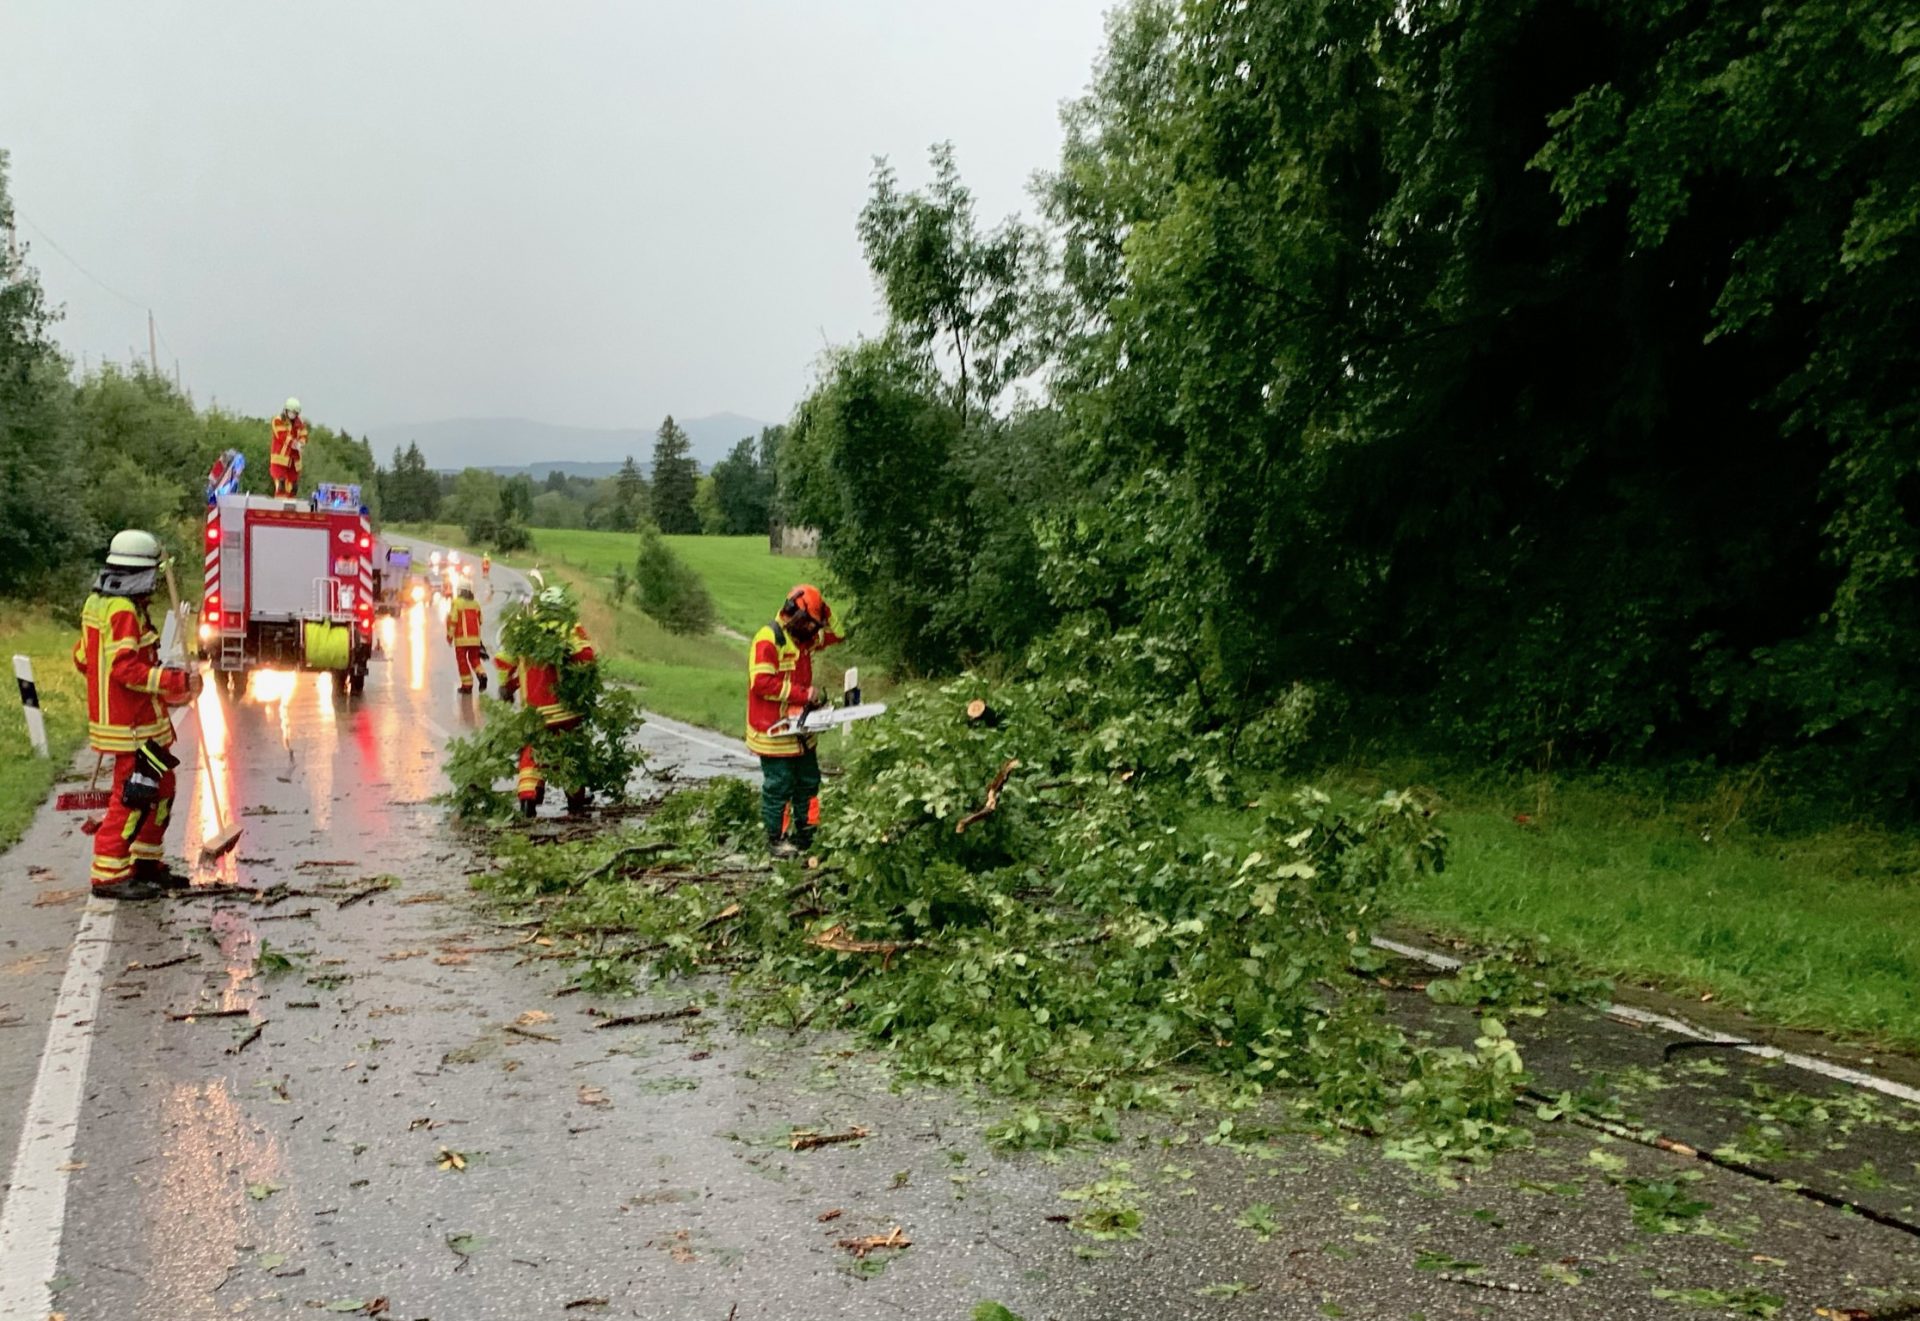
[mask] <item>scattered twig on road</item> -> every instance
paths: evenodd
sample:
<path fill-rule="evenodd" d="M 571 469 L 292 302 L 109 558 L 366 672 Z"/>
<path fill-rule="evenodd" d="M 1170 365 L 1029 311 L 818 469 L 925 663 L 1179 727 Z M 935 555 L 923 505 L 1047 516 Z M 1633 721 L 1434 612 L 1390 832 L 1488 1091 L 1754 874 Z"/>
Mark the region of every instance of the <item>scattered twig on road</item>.
<path fill-rule="evenodd" d="M 316 912 L 312 907 L 285 914 L 269 914 L 260 916 L 253 919 L 255 923 L 280 920 L 294 920 L 312 918 Z"/>
<path fill-rule="evenodd" d="M 559 1044 L 560 1038 L 528 1029 L 515 1024 L 506 1025 L 505 1031 L 519 1036 L 548 1043 Z"/>
<path fill-rule="evenodd" d="M 295 870 L 304 870 L 339 867 L 356 867 L 362 864 L 357 860 L 304 860 L 296 864 Z"/>
<path fill-rule="evenodd" d="M 1441 1272 L 1435 1277 L 1442 1281 L 1481 1289 L 1522 1294 L 1541 1294 L 1547 1291 L 1538 1286 L 1479 1279 L 1471 1276 L 1448 1272 Z"/>
<path fill-rule="evenodd" d="M 130 972 L 158 970 L 198 959 L 198 953 L 191 952 L 150 964 L 134 961 L 127 964 L 124 971 Z"/>
<path fill-rule="evenodd" d="M 384 878 L 378 882 L 362 889 L 338 901 L 336 905 L 338 909 L 344 909 L 370 898 L 374 895 L 392 888 L 392 881 Z"/>
<path fill-rule="evenodd" d="M 876 1249 L 885 1248 L 903 1249 L 912 1245 L 911 1241 L 905 1237 L 901 1228 L 896 1225 L 886 1234 L 842 1239 L 838 1241 L 838 1246 L 852 1253 L 856 1258 L 863 1259 Z"/>
<path fill-rule="evenodd" d="M 251 1014 L 251 1008 L 235 1008 L 233 1009 L 209 1009 L 193 1010 L 177 1013 L 169 1011 L 167 1015 L 168 1021 L 187 1022 L 204 1019 L 243 1017 Z"/>
<path fill-rule="evenodd" d="M 597 1024 L 600 1029 L 640 1025 L 697 1016 L 703 1012 L 698 1005 L 689 1005 L 680 1009 L 619 1016 L 608 1018 Z"/>
<path fill-rule="evenodd" d="M 806 1151 L 826 1146 L 860 1140 L 871 1136 L 871 1130 L 855 1125 L 845 1132 L 832 1134 L 822 1134 L 811 1131 L 797 1131 L 790 1137 L 790 1151 Z"/>
<path fill-rule="evenodd" d="M 1699 1149 L 1657 1133 L 1566 1109 L 1562 1116 L 1571 1123 L 1645 1146 L 1695 1160 L 1766 1183 L 1798 1196 L 1835 1209 L 1852 1213 L 1881 1225 L 1920 1238 L 1920 1225 L 1843 1197 L 1790 1180 L 1737 1160 Z M 1531 1088 L 1525 1088 L 1520 1094 L 1540 1105 L 1558 1107 L 1559 1102 Z"/>
<path fill-rule="evenodd" d="M 261 1036 L 265 1026 L 269 1020 L 263 1019 L 253 1025 L 250 1032 L 233 1045 L 227 1047 L 225 1053 L 229 1055 L 238 1055 Z"/>

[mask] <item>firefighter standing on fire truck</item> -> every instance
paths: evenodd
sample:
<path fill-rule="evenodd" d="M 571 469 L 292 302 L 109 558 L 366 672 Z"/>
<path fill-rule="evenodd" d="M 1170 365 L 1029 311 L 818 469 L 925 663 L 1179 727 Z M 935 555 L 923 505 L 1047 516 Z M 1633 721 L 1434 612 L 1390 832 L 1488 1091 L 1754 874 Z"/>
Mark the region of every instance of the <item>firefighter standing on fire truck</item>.
<path fill-rule="evenodd" d="M 277 497 L 297 496 L 305 445 L 308 439 L 308 426 L 301 414 L 301 405 L 297 398 L 290 397 L 286 401 L 283 411 L 273 418 L 269 468 L 273 484 L 273 494 Z"/>
<path fill-rule="evenodd" d="M 92 894 L 106 899 L 143 900 L 189 883 L 164 863 L 163 841 L 175 794 L 174 728 L 168 708 L 192 701 L 201 691 L 200 675 L 159 662 L 159 638 L 147 613 L 161 563 L 160 543 L 148 532 L 130 529 L 116 534 L 81 614 L 81 636 L 73 651 L 74 664 L 86 680 L 90 745 L 114 762 L 111 799 L 101 826 L 95 835 L 90 878 Z"/>
<path fill-rule="evenodd" d="M 495 663 L 501 674 L 500 696 L 512 702 L 524 678 L 527 705 L 541 715 L 549 735 L 558 735 L 578 727 L 584 716 L 571 710 L 560 700 L 561 666 L 507 654 L 507 640 L 503 633 Z M 522 816 L 534 818 L 545 791 L 545 779 L 531 744 L 521 749 L 517 780 L 517 793 Z M 528 606 L 538 627 L 557 633 L 565 629 L 572 614 L 564 588 L 543 587 Z M 571 625 L 567 666 L 591 665 L 596 655 L 585 629 L 576 622 Z M 586 806 L 586 790 L 566 787 L 568 810 L 575 813 Z"/>
<path fill-rule="evenodd" d="M 458 692 L 470 695 L 476 679 L 481 693 L 487 690 L 488 678 L 483 665 L 487 655 L 482 636 L 482 611 L 475 599 L 471 583 L 463 582 L 449 612 L 446 624 L 446 636 L 455 653 L 459 676 Z"/>

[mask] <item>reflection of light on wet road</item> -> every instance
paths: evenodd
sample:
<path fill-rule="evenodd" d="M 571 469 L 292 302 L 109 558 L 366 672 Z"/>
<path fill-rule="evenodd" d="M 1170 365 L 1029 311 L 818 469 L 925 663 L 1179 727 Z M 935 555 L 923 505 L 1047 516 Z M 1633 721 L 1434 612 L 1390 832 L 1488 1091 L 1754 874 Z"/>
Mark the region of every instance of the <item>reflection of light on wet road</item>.
<path fill-rule="evenodd" d="M 426 649 L 426 623 L 427 611 L 424 607 L 416 605 L 408 608 L 407 614 L 409 658 L 409 688 L 416 691 L 421 690 L 425 685 Z"/>
<path fill-rule="evenodd" d="M 307 754 L 301 761 L 310 790 L 314 827 L 318 830 L 329 830 L 333 823 L 333 774 L 336 745 L 335 732 L 334 680 L 330 673 L 314 673 L 313 678 L 318 720 L 311 730 L 318 736 L 304 739 Z"/>
<path fill-rule="evenodd" d="M 290 748 L 289 704 L 298 687 L 298 673 L 291 671 L 269 670 L 257 670 L 252 673 L 247 694 L 248 700 L 258 704 L 277 708 L 282 744 Z"/>
<path fill-rule="evenodd" d="M 217 683 L 207 683 L 194 703 L 204 744 L 198 754 L 200 762 L 196 776 L 196 791 L 190 800 L 185 837 L 203 843 L 218 831 L 214 781 L 217 776 L 220 798 L 231 810 L 233 782 L 228 754 L 230 739 L 226 708 Z"/>
<path fill-rule="evenodd" d="M 146 1286 L 143 1302 L 132 1314 L 159 1317 L 209 1316 L 208 1300 L 229 1278 L 240 1258 L 240 1244 L 256 1241 L 254 1236 L 291 1234 L 293 1217 L 300 1214 L 297 1189 L 283 1194 L 270 1212 L 248 1209 L 259 1206 L 238 1195 L 235 1184 L 288 1183 L 286 1160 L 280 1141 L 250 1119 L 224 1080 L 173 1083 L 159 1096 L 156 1117 L 166 1140 L 150 1155 L 142 1152 L 140 1185 L 153 1191 L 153 1202 L 141 1199 L 145 1254 L 140 1275 Z"/>
<path fill-rule="evenodd" d="M 381 617 L 377 626 L 378 649 L 381 654 L 391 658 L 396 640 L 398 627 L 396 618 L 389 615 Z"/>

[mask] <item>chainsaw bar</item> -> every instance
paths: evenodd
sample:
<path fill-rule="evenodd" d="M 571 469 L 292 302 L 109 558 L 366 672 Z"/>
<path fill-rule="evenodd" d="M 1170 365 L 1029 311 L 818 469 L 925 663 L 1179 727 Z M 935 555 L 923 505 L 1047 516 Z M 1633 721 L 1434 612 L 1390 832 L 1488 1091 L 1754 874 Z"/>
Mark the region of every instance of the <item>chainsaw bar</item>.
<path fill-rule="evenodd" d="M 884 703 L 871 703 L 855 706 L 838 708 L 824 707 L 807 713 L 797 718 L 788 718 L 777 722 L 765 732 L 768 736 L 811 735 L 844 725 L 884 714 L 888 708 Z"/>

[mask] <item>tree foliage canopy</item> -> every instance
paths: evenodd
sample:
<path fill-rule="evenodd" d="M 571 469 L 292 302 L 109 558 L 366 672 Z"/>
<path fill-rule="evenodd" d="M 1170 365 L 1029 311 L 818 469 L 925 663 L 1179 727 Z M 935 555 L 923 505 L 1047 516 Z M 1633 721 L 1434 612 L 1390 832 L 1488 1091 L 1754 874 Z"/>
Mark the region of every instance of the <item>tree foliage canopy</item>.
<path fill-rule="evenodd" d="M 1020 255 L 985 263 L 950 150 L 936 148 L 932 184 L 909 194 L 880 169 L 860 234 L 890 316 L 888 340 L 833 357 L 797 417 L 784 497 L 821 526 L 830 567 L 861 582 L 862 624 L 905 649 L 994 545 L 1045 608 L 1016 632 L 1028 638 L 1078 608 L 1189 639 L 1198 683 L 1223 719 L 1238 719 L 1299 679 L 1339 688 L 1472 751 L 1745 758 L 1786 750 L 1816 769 L 1869 766 L 1880 793 L 1898 798 L 1920 773 L 1920 557 L 1920 174 L 1920 18 L 1892 0 L 1850 5 L 1506 0 L 1491 5 L 1136 0 L 1116 11 L 1089 93 L 1067 108 L 1060 166 L 1038 184 L 1045 236 L 1008 222 Z M 1042 473 L 1010 488 L 988 460 L 1019 418 L 997 401 L 1012 372 L 1044 391 L 1047 442 L 1020 450 Z M 975 330 L 989 347 L 986 387 L 949 379 Z M 1003 537 L 984 538 L 966 514 L 1004 499 Z"/>

